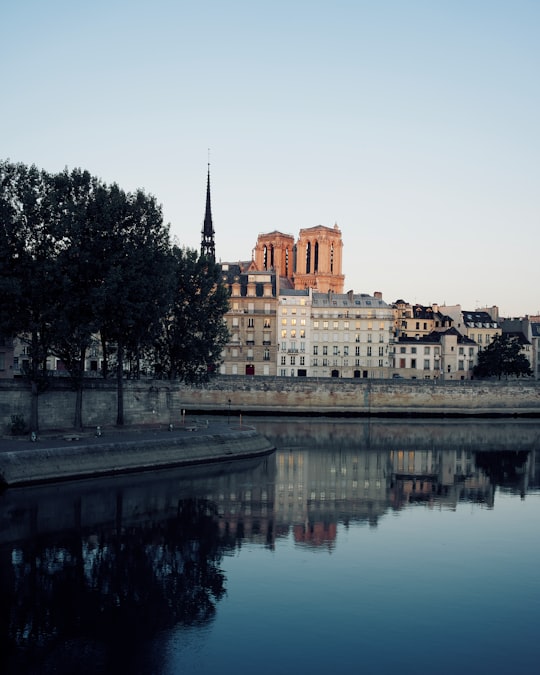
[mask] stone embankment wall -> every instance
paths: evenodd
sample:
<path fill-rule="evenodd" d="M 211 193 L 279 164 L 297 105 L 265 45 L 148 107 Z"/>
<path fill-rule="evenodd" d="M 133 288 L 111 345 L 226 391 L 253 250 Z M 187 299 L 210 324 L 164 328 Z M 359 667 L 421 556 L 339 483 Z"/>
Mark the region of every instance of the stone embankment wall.
<path fill-rule="evenodd" d="M 277 378 L 219 377 L 203 387 L 187 387 L 175 382 L 142 380 L 125 382 L 124 403 L 124 421 L 126 425 L 141 424 L 181 424 L 183 414 L 219 414 L 234 417 L 248 414 L 370 416 L 382 415 L 399 417 L 404 416 L 540 416 L 540 383 L 533 381 L 484 382 L 476 381 L 449 382 L 436 384 L 432 381 L 409 381 Z M 71 428 L 74 420 L 75 395 L 67 380 L 57 380 L 39 399 L 39 416 L 40 430 Z M 109 426 L 116 424 L 116 390 L 114 381 L 89 380 L 83 395 L 83 422 L 86 427 Z M 5 434 L 9 432 L 13 415 L 18 415 L 28 423 L 30 410 L 30 391 L 23 381 L 0 382 L 0 423 Z"/>

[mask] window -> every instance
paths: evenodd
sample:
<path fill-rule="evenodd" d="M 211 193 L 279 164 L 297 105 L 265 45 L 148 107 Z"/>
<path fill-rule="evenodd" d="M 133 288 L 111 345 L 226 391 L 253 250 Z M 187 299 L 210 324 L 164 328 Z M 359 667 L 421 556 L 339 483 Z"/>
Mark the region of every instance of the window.
<path fill-rule="evenodd" d="M 414 354 L 418 353 L 417 352 L 417 348 L 416 347 L 412 347 L 411 349 L 411 353 Z"/>
<path fill-rule="evenodd" d="M 327 321 L 323 321 L 323 330 L 327 330 L 329 325 L 329 322 Z"/>
<path fill-rule="evenodd" d="M 384 347 L 379 347 L 379 356 L 383 356 L 384 354 Z"/>
<path fill-rule="evenodd" d="M 334 345 L 333 348 L 333 355 L 336 356 L 339 354 L 338 346 Z"/>
<path fill-rule="evenodd" d="M 367 338 L 367 342 L 370 343 L 372 342 L 372 334 L 370 333 L 368 333 Z"/>
<path fill-rule="evenodd" d="M 372 354 L 372 350 L 371 346 L 368 346 L 367 349 L 367 356 L 371 356 Z"/>
<path fill-rule="evenodd" d="M 306 335 L 306 333 L 305 329 L 300 329 L 300 338 L 303 339 L 301 338 L 305 339 Z"/>
<path fill-rule="evenodd" d="M 291 324 L 292 326 L 296 326 L 297 321 L 296 318 L 292 318 L 291 320 Z"/>
<path fill-rule="evenodd" d="M 285 315 L 287 314 L 287 309 L 288 308 L 284 307 L 282 309 L 282 314 Z"/>
<path fill-rule="evenodd" d="M 251 316 L 249 319 L 248 317 L 248 327 L 254 328 L 254 320 Z"/>
<path fill-rule="evenodd" d="M 264 351 L 263 360 L 268 361 L 270 360 L 270 352 L 268 348 L 265 348 Z"/>
<path fill-rule="evenodd" d="M 286 365 L 286 357 L 287 356 L 283 355 L 281 357 L 281 365 Z"/>
<path fill-rule="evenodd" d="M 316 319 L 313 323 L 314 330 L 315 329 L 319 329 L 319 321 L 317 320 Z"/>
<path fill-rule="evenodd" d="M 313 358 L 312 363 L 313 366 L 318 366 L 318 360 L 317 358 Z"/>
<path fill-rule="evenodd" d="M 416 369 L 417 365 L 416 359 L 411 359 L 411 368 Z"/>
<path fill-rule="evenodd" d="M 233 317 L 232 320 L 232 326 L 234 327 L 238 327 L 239 325 L 239 318 L 237 317 Z"/>
<path fill-rule="evenodd" d="M 285 318 L 284 317 L 281 321 L 282 326 L 286 326 L 287 324 L 287 319 Z"/>
<path fill-rule="evenodd" d="M 424 353 L 425 355 L 429 355 L 430 353 L 430 348 L 431 347 L 428 346 L 424 347 Z"/>
<path fill-rule="evenodd" d="M 295 365 L 296 363 L 296 358 L 293 354 L 291 357 L 290 355 L 290 365 Z"/>
<path fill-rule="evenodd" d="M 287 337 L 287 332 L 286 330 L 282 330 L 281 333 L 281 338 L 283 339 Z"/>
<path fill-rule="evenodd" d="M 323 347 L 323 355 L 327 355 L 328 353 L 328 348 L 325 344 Z"/>
<path fill-rule="evenodd" d="M 458 363 L 458 370 L 464 370 L 464 362 L 463 360 L 459 360 Z"/>
<path fill-rule="evenodd" d="M 348 356 L 349 354 L 349 347 L 350 346 L 346 345 L 344 347 L 344 356 Z"/>
<path fill-rule="evenodd" d="M 318 355 L 318 345 L 314 345 L 313 348 L 313 355 Z"/>
<path fill-rule="evenodd" d="M 355 342 L 360 342 L 360 335 L 361 334 L 357 333 L 355 335 Z"/>
<path fill-rule="evenodd" d="M 349 321 L 344 321 L 344 330 L 349 330 Z"/>
<path fill-rule="evenodd" d="M 300 356 L 300 365 L 303 366 L 305 365 L 305 358 L 304 356 Z"/>
<path fill-rule="evenodd" d="M 337 330 L 339 326 L 338 321 L 333 321 L 333 329 L 336 330 Z"/>
<path fill-rule="evenodd" d="M 406 353 L 406 348 L 405 346 L 401 346 L 400 349 L 400 353 Z"/>
<path fill-rule="evenodd" d="M 424 370 L 429 370 L 430 368 L 430 363 L 429 359 L 425 359 L 424 362 Z"/>
<path fill-rule="evenodd" d="M 355 349 L 355 356 L 360 356 L 360 346 L 356 346 Z"/>
<path fill-rule="evenodd" d="M 290 335 L 291 338 L 296 338 L 296 329 L 292 329 L 294 330 L 291 330 Z"/>

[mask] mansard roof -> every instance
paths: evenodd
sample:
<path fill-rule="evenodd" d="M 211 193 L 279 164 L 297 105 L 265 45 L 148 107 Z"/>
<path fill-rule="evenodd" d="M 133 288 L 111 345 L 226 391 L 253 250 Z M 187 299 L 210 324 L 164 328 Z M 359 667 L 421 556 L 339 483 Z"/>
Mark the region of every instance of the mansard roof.
<path fill-rule="evenodd" d="M 444 331 L 433 331 L 429 334 L 416 337 L 417 336 L 400 336 L 397 341 L 399 343 L 414 343 L 427 344 L 440 343 L 443 336 L 457 336 L 457 344 L 468 345 L 476 345 L 475 341 L 462 335 L 456 328 L 452 327 Z"/>
<path fill-rule="evenodd" d="M 523 332 L 519 331 L 512 331 L 508 332 L 505 332 L 504 335 L 513 338 L 522 346 L 531 344 Z"/>
<path fill-rule="evenodd" d="M 463 310 L 462 313 L 463 321 L 468 328 L 498 328 L 499 326 L 498 322 L 494 321 L 488 313 L 484 311 L 469 311 Z"/>
<path fill-rule="evenodd" d="M 349 308 L 359 307 L 386 308 L 390 309 L 390 306 L 380 298 L 374 297 L 367 294 L 352 294 L 354 293 L 341 294 L 329 292 L 330 293 L 321 293 L 313 292 L 313 306 L 344 307 L 351 307 Z"/>
<path fill-rule="evenodd" d="M 225 262 L 222 266 L 222 280 L 226 285 L 231 286 L 236 283 L 240 284 L 240 297 L 246 297 L 247 293 L 248 283 L 255 283 L 255 297 L 263 297 L 265 284 L 271 283 L 272 287 L 272 296 L 276 297 L 276 275 L 274 271 L 245 270 L 242 263 L 233 264 Z"/>

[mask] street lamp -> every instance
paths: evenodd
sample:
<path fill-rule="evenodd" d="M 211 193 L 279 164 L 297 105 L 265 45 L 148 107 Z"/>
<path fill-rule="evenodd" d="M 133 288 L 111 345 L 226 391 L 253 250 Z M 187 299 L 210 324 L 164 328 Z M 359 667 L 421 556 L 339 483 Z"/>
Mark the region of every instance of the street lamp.
<path fill-rule="evenodd" d="M 228 425 L 230 425 L 230 421 L 231 405 L 231 400 L 229 397 L 228 402 Z"/>

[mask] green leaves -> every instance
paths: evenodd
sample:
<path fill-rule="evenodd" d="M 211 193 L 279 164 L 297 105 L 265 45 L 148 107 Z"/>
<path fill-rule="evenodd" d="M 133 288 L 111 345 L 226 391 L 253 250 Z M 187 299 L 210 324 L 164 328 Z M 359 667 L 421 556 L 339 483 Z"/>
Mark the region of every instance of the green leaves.
<path fill-rule="evenodd" d="M 492 342 L 478 354 L 478 363 L 474 370 L 475 377 L 487 377 L 496 376 L 499 380 L 503 376 L 519 376 L 532 374 L 529 361 L 521 351 L 521 345 L 516 337 L 502 334 L 495 336 Z"/>

